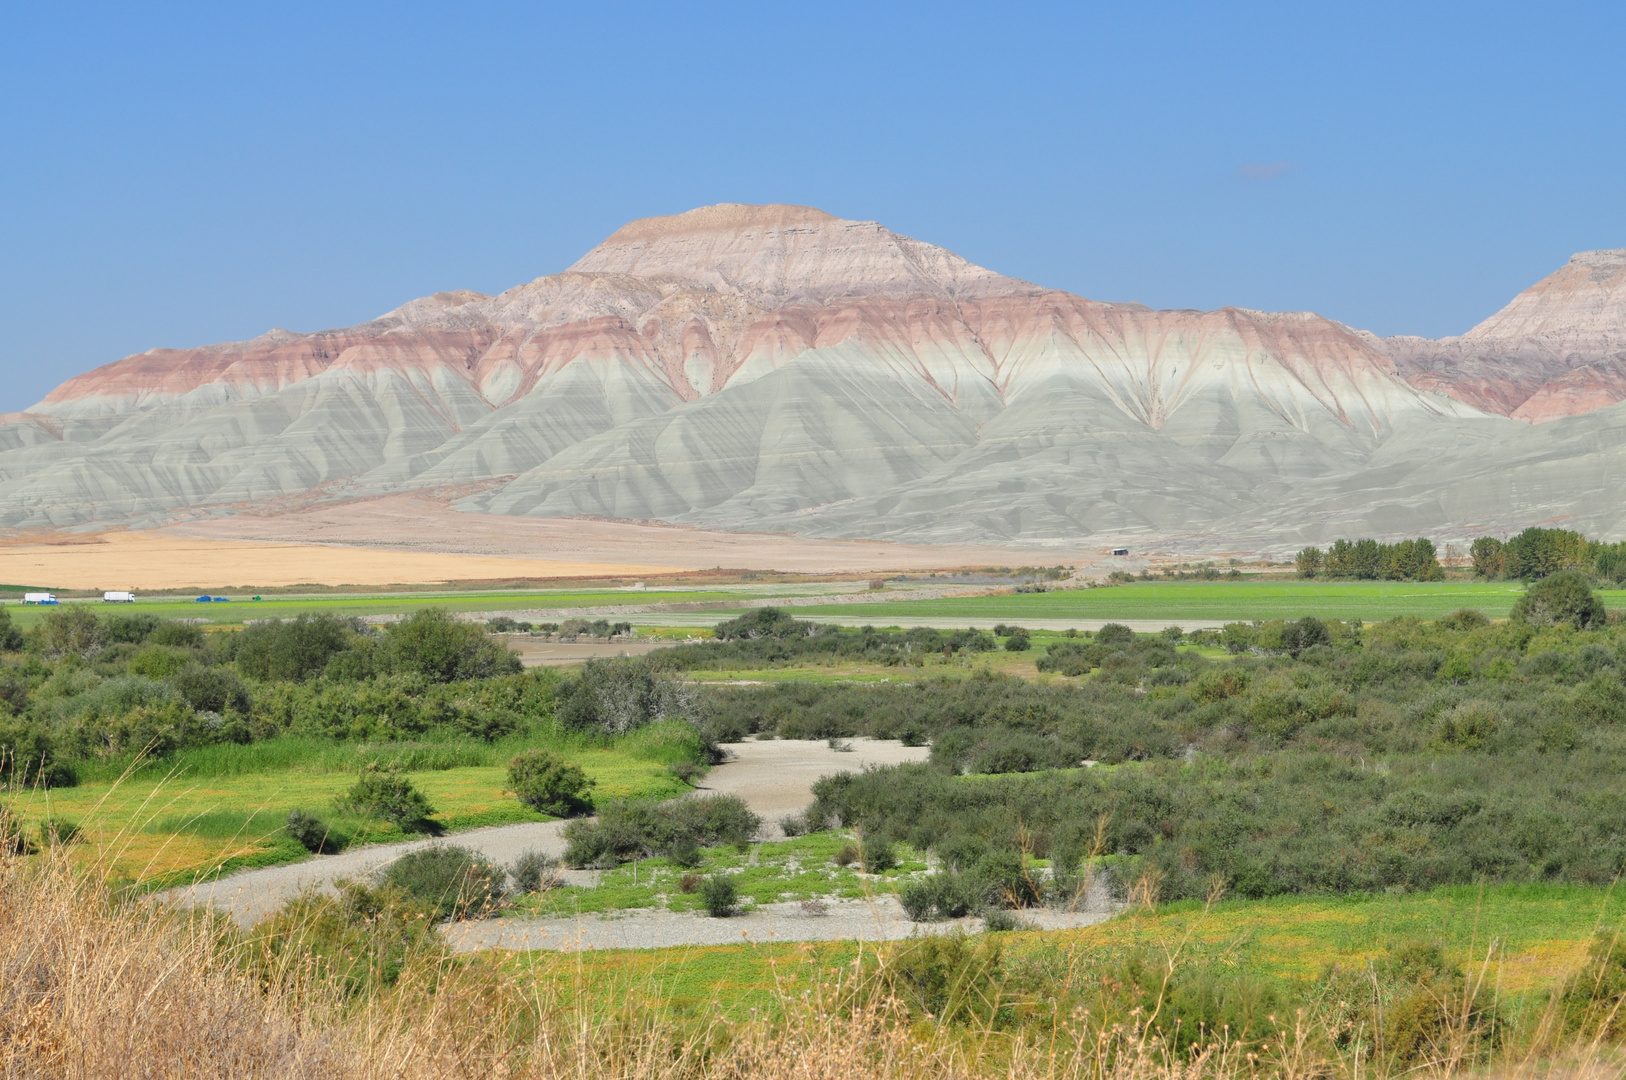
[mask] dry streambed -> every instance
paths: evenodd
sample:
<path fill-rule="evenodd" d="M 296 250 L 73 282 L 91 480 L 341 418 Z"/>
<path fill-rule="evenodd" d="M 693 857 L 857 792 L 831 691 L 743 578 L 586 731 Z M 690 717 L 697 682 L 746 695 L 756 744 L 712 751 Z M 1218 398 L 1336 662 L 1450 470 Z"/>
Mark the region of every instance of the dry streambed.
<path fill-rule="evenodd" d="M 890 895 L 862 901 L 831 901 L 820 915 L 800 904 L 770 904 L 733 919 L 713 919 L 687 912 L 648 911 L 534 921 L 490 920 L 464 923 L 448 928 L 448 936 L 457 948 L 627 948 L 732 942 L 744 938 L 785 940 L 878 939 L 907 936 L 912 927 Z M 711 770 L 701 791 L 736 795 L 765 820 L 764 836 L 779 837 L 778 818 L 803 810 L 812 800 L 811 785 L 825 774 L 926 759 L 929 749 L 887 740 L 852 739 L 843 752 L 822 741 L 785 740 L 749 741 L 729 746 L 733 759 Z M 249 870 L 166 894 L 168 899 L 181 904 L 207 904 L 228 912 L 243 926 L 254 924 L 306 889 L 331 889 L 337 880 L 371 874 L 407 852 L 437 842 L 420 840 L 361 848 L 292 865 Z M 539 850 L 558 857 L 565 849 L 562 820 L 485 828 L 455 835 L 451 841 L 506 865 L 526 851 Z M 597 878 L 591 870 L 566 872 L 568 884 L 591 885 Z M 1043 913 L 1036 917 L 1096 921 L 1102 916 Z"/>

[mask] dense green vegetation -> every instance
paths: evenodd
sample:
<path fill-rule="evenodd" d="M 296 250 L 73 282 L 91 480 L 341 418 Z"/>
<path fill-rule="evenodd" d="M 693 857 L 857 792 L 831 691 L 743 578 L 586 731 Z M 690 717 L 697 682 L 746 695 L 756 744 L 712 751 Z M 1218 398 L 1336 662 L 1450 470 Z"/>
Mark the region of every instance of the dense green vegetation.
<path fill-rule="evenodd" d="M 559 672 L 522 669 L 516 656 L 480 626 L 429 608 L 380 630 L 322 613 L 222 633 L 128 609 L 103 616 L 86 605 L 63 605 L 20 633 L 0 613 L 0 690 L 0 778 L 40 829 L 64 829 L 48 820 L 65 806 L 81 822 L 94 813 L 99 836 L 121 835 L 121 851 L 166 853 L 158 861 L 134 859 L 133 872 L 162 875 L 292 859 L 366 840 L 589 811 L 596 792 L 607 798 L 669 796 L 684 790 L 715 754 L 690 723 L 663 724 L 661 704 L 602 714 L 579 707 L 592 693 L 576 693 L 568 718 L 558 718 Z M 205 787 L 170 792 L 146 809 L 170 775 Z M 163 836 L 193 840 L 163 847 Z M 666 688 L 677 681 L 664 674 L 654 681 Z"/>
<path fill-rule="evenodd" d="M 1584 573 L 1595 581 L 1619 586 L 1626 581 L 1626 541 L 1610 544 L 1591 540 L 1573 531 L 1532 527 L 1504 542 L 1491 536 L 1476 539 L 1470 549 L 1475 573 L 1483 578 L 1536 580 L 1566 570 Z"/>
<path fill-rule="evenodd" d="M 1295 564 L 1300 577 L 1308 579 L 1316 577 L 1395 581 L 1439 581 L 1444 579 L 1444 571 L 1439 563 L 1433 543 L 1424 537 L 1384 545 L 1373 539 L 1351 541 L 1340 539 L 1324 551 L 1313 546 L 1302 549 L 1296 557 Z"/>
<path fill-rule="evenodd" d="M 868 684 L 807 682 L 708 690 L 706 721 L 719 740 L 759 732 L 787 737 L 837 738 L 863 734 L 932 743 L 930 763 L 825 778 L 806 824 L 813 829 L 836 824 L 928 851 L 982 888 L 1014 860 L 1048 856 L 1064 876 L 1095 855 L 1124 889 L 1146 877 L 1166 897 L 1202 897 L 1219 881 L 1245 897 L 1297 892 L 1361 892 L 1488 880 L 1608 883 L 1626 867 L 1626 799 L 1618 786 L 1626 755 L 1626 626 L 1596 618 L 1596 598 L 1568 584 L 1569 614 L 1533 602 L 1504 624 L 1467 610 L 1429 624 L 1408 617 L 1371 625 L 1305 619 L 1232 625 L 1199 639 L 1230 654 L 1214 659 L 1176 634 L 1136 637 L 1120 627 L 1054 644 L 1036 663 L 1068 677 L 1049 684 L 982 671 L 970 678 Z M 777 618 L 759 642 L 817 642 L 827 634 Z M 715 650 L 721 660 L 738 654 L 739 641 L 726 641 L 691 651 Z"/>

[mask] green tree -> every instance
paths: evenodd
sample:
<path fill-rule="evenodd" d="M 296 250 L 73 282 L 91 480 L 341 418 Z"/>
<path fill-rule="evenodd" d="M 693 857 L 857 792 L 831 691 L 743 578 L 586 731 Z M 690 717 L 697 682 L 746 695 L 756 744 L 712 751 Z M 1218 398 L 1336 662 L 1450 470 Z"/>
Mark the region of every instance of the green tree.
<path fill-rule="evenodd" d="M 1313 579 L 1321 572 L 1326 558 L 1320 548 L 1313 547 L 1306 547 L 1297 554 L 1295 562 L 1299 578 Z"/>
<path fill-rule="evenodd" d="M 398 671 L 420 674 L 437 683 L 489 678 L 497 675 L 518 673 L 522 669 L 517 655 L 500 642 L 492 638 L 477 624 L 457 620 L 442 609 L 424 608 L 390 627 L 386 633 L 389 664 Z"/>
<path fill-rule="evenodd" d="M 236 640 L 235 661 L 243 675 L 264 681 L 305 681 L 323 672 L 333 656 L 348 649 L 355 634 L 354 628 L 345 620 L 333 615 L 301 615 L 289 622 L 273 621 L 254 624 L 244 629 Z"/>
<path fill-rule="evenodd" d="M 21 631 L 12 623 L 9 612 L 0 607 L 0 652 L 16 652 L 23 648 L 25 640 Z"/>
<path fill-rule="evenodd" d="M 1479 537 L 1470 546 L 1470 554 L 1476 576 L 1491 579 L 1499 578 L 1504 573 L 1503 542 L 1492 537 Z"/>
<path fill-rule="evenodd" d="M 1605 624 L 1606 614 L 1602 601 L 1591 588 L 1585 576 L 1576 570 L 1563 570 L 1540 579 L 1530 586 L 1513 607 L 1510 617 L 1513 622 L 1536 626 L 1567 624 L 1577 629 L 1586 629 Z"/>
<path fill-rule="evenodd" d="M 95 614 L 83 605 L 70 604 L 57 607 L 48 612 L 39 629 L 40 639 L 45 652 L 50 656 L 75 655 L 85 656 L 96 650 L 103 642 L 101 626 Z"/>

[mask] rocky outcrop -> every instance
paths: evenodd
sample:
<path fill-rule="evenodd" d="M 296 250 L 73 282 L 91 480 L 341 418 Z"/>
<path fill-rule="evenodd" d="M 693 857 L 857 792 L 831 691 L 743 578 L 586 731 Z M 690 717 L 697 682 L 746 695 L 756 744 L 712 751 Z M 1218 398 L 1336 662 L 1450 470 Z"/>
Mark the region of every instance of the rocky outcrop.
<path fill-rule="evenodd" d="M 1595 361 L 1533 380 L 1493 332 L 1436 344 L 1381 340 L 1310 313 L 1155 311 L 1141 305 L 1096 302 L 1003 276 L 872 222 L 846 221 L 807 207 L 725 205 L 628 224 L 568 269 L 492 296 L 454 291 L 416 300 L 357 327 L 302 335 L 279 330 L 245 343 L 142 353 L 72 379 L 26 413 L 0 419 L 0 524 L 36 526 L 102 521 L 149 522 L 270 505 L 428 489 L 461 492 L 461 508 L 508 515 L 589 515 L 843 536 L 1039 542 L 1135 532 L 1241 534 L 1264 530 L 1317 540 L 1341 531 L 1417 531 L 1462 513 L 1480 522 L 1597 504 L 1595 474 L 1613 467 L 1612 428 L 1542 422 L 1537 441 L 1508 437 L 1533 422 L 1615 400 L 1622 370 Z M 1538 338 L 1552 355 L 1609 340 L 1617 274 L 1597 258 L 1496 326 Z M 1441 460 L 1468 474 L 1494 466 L 1510 477 L 1576 441 L 1598 460 L 1539 491 L 1498 486 L 1465 502 Z M 1560 310 L 1596 293 L 1596 317 L 1572 334 Z"/>
<path fill-rule="evenodd" d="M 1563 268 L 1518 295 L 1507 306 L 1460 337 L 1433 340 L 1413 337 L 1388 338 L 1380 345 L 1412 385 L 1449 395 L 1478 408 L 1535 424 L 1590 412 L 1626 399 L 1626 249 L 1576 253 Z"/>

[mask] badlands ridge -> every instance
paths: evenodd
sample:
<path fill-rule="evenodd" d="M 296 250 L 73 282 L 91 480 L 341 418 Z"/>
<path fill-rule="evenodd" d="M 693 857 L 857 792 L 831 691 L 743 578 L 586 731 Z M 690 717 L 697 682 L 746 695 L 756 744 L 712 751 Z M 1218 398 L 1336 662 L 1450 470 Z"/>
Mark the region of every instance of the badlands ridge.
<path fill-rule="evenodd" d="M 259 514 L 408 492 L 432 493 L 463 511 L 551 518 L 582 516 L 850 538 L 1046 546 L 1157 537 L 1193 552 L 1253 542 L 1283 548 L 1349 534 L 1427 533 L 1442 539 L 1554 521 L 1610 538 L 1626 535 L 1626 505 L 1618 493 L 1626 442 L 1626 251 L 1584 252 L 1465 335 L 1441 340 L 1377 337 L 1310 313 L 1156 311 L 1137 304 L 1096 302 L 1003 276 L 872 222 L 845 221 L 808 207 L 726 205 L 629 223 L 568 269 L 500 293 L 438 292 L 355 327 L 307 334 L 277 330 L 247 342 L 137 354 L 69 380 L 27 412 L 0 417 L 0 527 L 45 528 L 100 524 L 154 525 L 251 511 Z"/>

